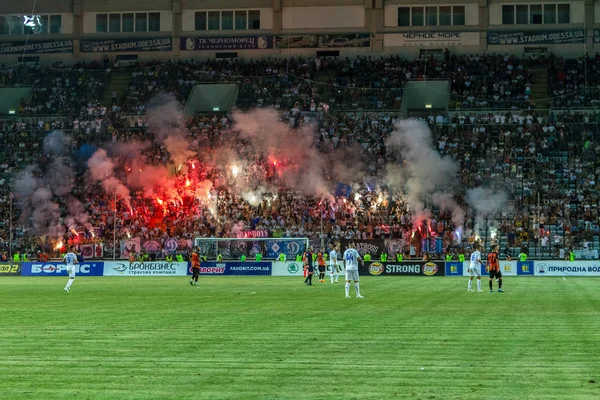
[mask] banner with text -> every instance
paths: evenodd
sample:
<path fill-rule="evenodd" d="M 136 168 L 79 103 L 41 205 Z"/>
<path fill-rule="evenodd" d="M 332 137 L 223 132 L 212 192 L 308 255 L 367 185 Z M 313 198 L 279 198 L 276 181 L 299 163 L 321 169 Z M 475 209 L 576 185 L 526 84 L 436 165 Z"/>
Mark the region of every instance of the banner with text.
<path fill-rule="evenodd" d="M 19 276 L 21 273 L 21 268 L 20 264 L 16 263 L 0 263 L 0 276 Z"/>
<path fill-rule="evenodd" d="M 593 33 L 593 42 L 596 43 L 600 43 L 600 30 L 594 30 Z"/>
<path fill-rule="evenodd" d="M 171 38 L 150 38 L 146 39 L 117 39 L 95 40 L 82 40 L 80 44 L 80 50 L 84 53 L 89 53 L 124 52 L 133 52 L 156 51 L 171 51 L 173 46 Z"/>
<path fill-rule="evenodd" d="M 333 48 L 356 47 L 370 47 L 370 34 L 344 34 L 322 35 L 312 35 L 278 36 L 275 37 L 275 42 L 276 48 L 285 49 L 290 48 Z"/>
<path fill-rule="evenodd" d="M 551 260 L 547 261 L 534 261 L 535 275 L 540 276 L 600 276 L 600 262 L 596 261 L 576 260 L 572 262 L 568 261 L 554 261 Z"/>
<path fill-rule="evenodd" d="M 384 34 L 384 47 L 411 47 L 434 46 L 440 47 L 461 46 L 478 46 L 480 43 L 480 32 L 407 32 L 403 33 Z"/>
<path fill-rule="evenodd" d="M 539 44 L 569 44 L 584 43 L 585 34 L 583 29 L 564 29 L 566 30 L 552 31 L 519 31 L 515 32 L 509 31 L 497 31 L 489 32 L 487 38 L 488 45 L 516 45 Z"/>
<path fill-rule="evenodd" d="M 445 266 L 443 262 L 430 262 L 418 261 L 410 262 L 394 262 L 385 263 L 377 262 L 366 262 L 363 266 L 359 267 L 359 274 L 362 275 L 385 276 L 445 276 Z"/>
<path fill-rule="evenodd" d="M 271 240 L 266 242 L 266 258 L 277 258 L 282 251 L 285 254 L 287 258 L 295 258 L 297 254 L 302 254 L 306 249 L 306 240 L 281 241 L 275 240 Z"/>
<path fill-rule="evenodd" d="M 300 262 L 272 262 L 272 271 L 271 276 L 303 276 L 303 264 Z"/>
<path fill-rule="evenodd" d="M 266 276 L 270 276 L 272 269 L 272 262 L 212 262 L 208 262 L 201 262 L 200 271 L 200 275 L 243 275 Z M 192 274 L 191 268 L 188 268 L 188 275 Z"/>
<path fill-rule="evenodd" d="M 341 239 L 341 253 L 338 257 L 340 260 L 349 243 L 353 242 L 357 251 L 362 256 L 368 252 L 374 258 L 379 258 L 380 254 L 385 248 L 385 244 L 383 239 Z M 388 254 L 388 260 L 392 255 Z"/>
<path fill-rule="evenodd" d="M 248 50 L 273 49 L 273 36 L 233 36 L 229 37 L 180 37 L 180 49 L 189 51 L 210 50 Z"/>
<path fill-rule="evenodd" d="M 25 262 L 21 264 L 21 276 L 68 276 L 65 263 L 60 262 Z M 104 269 L 104 262 L 94 262 L 86 263 L 76 264 L 76 275 L 87 276 L 102 276 Z"/>
<path fill-rule="evenodd" d="M 0 54 L 33 54 L 56 53 L 73 53 L 73 44 L 72 40 L 55 40 L 53 41 L 32 41 L 24 42 L 26 41 L 10 42 L 0 42 Z"/>
<path fill-rule="evenodd" d="M 148 262 L 136 262 L 130 263 L 126 261 L 122 262 L 115 261 L 117 262 L 104 262 L 104 276 L 183 276 L 187 275 L 188 266 L 188 262 L 168 262 L 164 261 Z"/>

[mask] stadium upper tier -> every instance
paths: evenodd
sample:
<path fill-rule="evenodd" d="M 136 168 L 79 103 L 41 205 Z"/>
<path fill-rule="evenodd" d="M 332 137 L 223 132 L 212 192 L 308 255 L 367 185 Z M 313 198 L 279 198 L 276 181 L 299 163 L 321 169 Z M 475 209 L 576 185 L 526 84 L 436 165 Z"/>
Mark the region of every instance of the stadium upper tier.
<path fill-rule="evenodd" d="M 466 246 L 477 234 L 489 245 L 494 234 L 503 248 L 529 247 L 531 253 L 554 254 L 554 245 L 581 247 L 585 239 L 600 248 L 597 202 L 598 164 L 597 120 L 600 114 L 592 111 L 537 110 L 530 89 L 536 82 L 527 61 L 503 56 L 453 57 L 448 61 L 386 59 L 326 60 L 290 59 L 238 62 L 190 62 L 137 65 L 124 69 L 96 64 L 4 67 L 0 75 L 2 85 L 32 85 L 33 97 L 24 101 L 18 116 L 1 120 L 2 145 L 0 199 L 2 222 L 0 236 L 5 244 L 8 237 L 10 192 L 29 164 L 31 181 L 57 180 L 62 188 L 30 204 L 55 203 L 44 214 L 61 221 L 57 224 L 14 206 L 15 248 L 35 250 L 41 246 L 53 246 L 57 240 L 84 242 L 112 240 L 115 224 L 117 240 L 132 237 L 161 240 L 168 237 L 235 236 L 246 230 L 265 230 L 274 236 L 319 238 L 322 229 L 326 238 L 391 237 L 405 238 L 407 244 L 419 240 L 406 190 L 390 189 L 390 166 L 405 163 L 388 145 L 399 110 L 382 112 L 377 109 L 397 109 L 405 80 L 428 77 L 452 80 L 453 110 L 436 110 L 422 116 L 433 132 L 431 147 L 458 165 L 455 200 L 466 212 L 462 231 L 467 234 L 458 240 L 452 213 L 426 203 L 433 211 L 425 226 L 427 234 L 443 238 L 444 248 L 453 243 Z M 318 154 L 315 164 L 347 158 L 354 159 L 363 171 L 344 176 L 323 174 L 323 184 L 332 195 L 338 181 L 352 186 L 351 196 L 330 198 L 324 203 L 311 191 L 307 196 L 304 185 L 311 185 L 311 175 L 292 184 L 281 175 L 281 169 L 293 170 L 299 161 L 288 157 L 274 158 L 258 152 L 252 139 L 239 133 L 239 122 L 220 114 L 184 118 L 176 111 L 185 142 L 177 162 L 160 129 L 152 127 L 152 112 L 145 113 L 149 103 L 167 102 L 178 111 L 194 84 L 201 82 L 236 82 L 241 86 L 237 105 L 244 109 L 272 107 L 279 110 L 278 118 L 293 131 L 306 131 Z M 595 79 L 597 59 L 571 60 L 550 57 L 533 65 L 547 70 L 550 91 L 559 95 L 542 98 L 547 105 L 575 107 L 594 104 L 598 95 L 579 81 L 585 75 L 590 83 Z M 130 200 L 119 197 L 115 213 L 114 202 L 100 178 L 92 177 L 86 161 L 100 147 L 107 148 L 114 166 L 114 177 L 129 186 Z M 483 185 L 508 194 L 507 205 L 482 224 L 464 198 L 467 190 Z M 123 97 L 104 94 L 116 73 L 130 77 Z M 49 131 L 62 128 L 66 137 L 48 141 Z M 55 240 L 42 244 L 39 238 L 51 230 Z M 188 190 L 209 194 L 205 198 L 188 194 Z M 65 172 L 56 176 L 47 176 L 52 169 Z M 130 175 L 138 170 L 145 183 Z"/>

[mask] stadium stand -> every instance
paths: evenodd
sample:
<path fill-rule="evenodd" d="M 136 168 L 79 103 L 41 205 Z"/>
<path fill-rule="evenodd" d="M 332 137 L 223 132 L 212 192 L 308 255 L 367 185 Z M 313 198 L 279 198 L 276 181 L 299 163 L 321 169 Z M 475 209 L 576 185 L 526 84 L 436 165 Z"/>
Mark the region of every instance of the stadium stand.
<path fill-rule="evenodd" d="M 86 3 L 80 16 L 60 1 L 39 5 L 39 14 L 59 13 L 62 23 L 40 41 L 59 51 L 44 51 L 19 47 L 20 39 L 30 39 L 28 27 L 10 26 L 0 36 L 0 87 L 31 87 L 31 96 L 21 99 L 16 115 L 0 116 L 2 147 L 0 198 L 2 244 L 7 248 L 11 186 L 17 173 L 29 164 L 46 163 L 52 156 L 41 151 L 47 133 L 62 129 L 70 139 L 64 154 L 77 154 L 83 147 L 151 140 L 155 132 L 148 132 L 148 104 L 159 93 L 172 95 L 183 108 L 196 84 L 231 83 L 239 86 L 236 109 L 273 108 L 280 112 L 280 119 L 295 129 L 311 126 L 319 152 L 359 148 L 368 173 L 376 177 L 384 174 L 383 166 L 394 158 L 384 144 L 398 118 L 412 117 L 424 120 L 431 128 L 437 150 L 460 164 L 459 178 L 464 190 L 486 184 L 510 194 L 510 205 L 485 226 L 481 238 L 489 246 L 492 231 L 505 253 L 517 254 L 523 247 L 533 256 L 550 257 L 560 248 L 600 248 L 597 202 L 598 160 L 598 87 L 600 56 L 588 56 L 583 37 L 597 37 L 596 31 L 583 29 L 572 42 L 534 37 L 530 45 L 510 45 L 510 32 L 496 29 L 511 24 L 509 15 L 497 12 L 499 5 L 457 7 L 448 23 L 443 22 L 442 7 L 433 6 L 440 15 L 434 20 L 402 19 L 402 2 L 372 1 L 351 9 L 334 1 L 317 16 L 286 19 L 270 6 L 294 13 L 296 6 L 270 4 L 258 12 L 259 20 L 250 21 L 251 10 L 229 33 L 203 25 L 202 16 L 209 17 L 191 1 L 171 9 L 154 1 L 160 20 L 130 31 L 120 11 Z M 137 193 L 132 193 L 133 214 L 119 202 L 115 224 L 113 202 L 98 185 L 89 185 L 80 159 L 72 182 L 94 228 L 94 237 L 81 225 L 65 233 L 64 241 L 90 242 L 113 239 L 115 225 L 117 241 L 130 236 L 159 240 L 166 237 L 233 236 L 240 230 L 266 230 L 274 236 L 321 238 L 321 220 L 326 240 L 345 238 L 405 237 L 410 243 L 413 230 L 406 199 L 382 185 L 350 181 L 354 194 L 344 201 L 338 197 L 336 209 L 323 213 L 317 199 L 301 196 L 283 185 L 276 193 L 264 193 L 252 201 L 222 189 L 233 183 L 227 169 L 204 165 L 205 179 L 222 181 L 215 216 L 194 201 L 184 207 L 158 206 Z M 236 127 L 225 110 L 216 110 L 214 114 L 188 117 L 186 138 L 191 148 L 217 149 Z M 449 81 L 449 102 L 443 109 L 402 111 L 407 82 Z M 476 240 L 474 233 L 450 247 L 456 237 L 450 215 L 434 209 L 432 233 L 443 238 L 444 249 L 467 248 Z M 44 245 L 13 208 L 14 247 L 34 251 Z M 568 17 L 557 15 L 566 33 L 579 32 L 584 13 L 594 14 L 593 3 L 583 6 L 569 5 Z M 268 162 L 246 155 L 250 165 L 240 173 L 244 179 L 274 179 Z M 141 150 L 150 164 L 163 165 L 169 157 L 164 147 L 151 145 Z M 246 47 L 201 44 L 210 37 L 239 39 Z M 122 25 L 102 26 L 107 11 L 122 16 Z M 467 233 L 474 229 L 474 215 L 468 212 L 464 228 Z M 231 143 L 239 154 L 245 154 L 243 139 Z M 133 0 L 131 7 L 145 11 L 149 5 Z M 532 30 L 523 28 L 517 36 L 528 36 Z M 19 14 L 17 6 L 6 13 Z"/>
<path fill-rule="evenodd" d="M 495 223 L 500 231 L 500 244 L 515 256 L 523 246 L 535 255 L 548 256 L 554 252 L 554 244 L 582 246 L 585 240 L 597 246 L 599 232 L 596 194 L 597 150 L 593 140 L 598 113 L 572 113 L 567 111 L 546 113 L 516 109 L 490 110 L 483 112 L 467 110 L 424 116 L 433 131 L 438 152 L 451 156 L 461 164 L 461 181 L 466 189 L 493 181 L 506 188 L 513 194 L 514 213 L 503 212 Z M 219 224 L 214 216 L 206 213 L 199 220 L 190 217 L 201 212 L 201 208 L 190 207 L 185 212 L 169 206 L 163 211 L 134 196 L 134 209 L 142 211 L 132 215 L 124 208 L 116 226 L 118 240 L 130 235 L 152 240 L 173 236 L 188 238 L 203 236 L 229 237 L 236 234 L 234 230 L 264 229 L 277 236 L 318 238 L 320 234 L 320 213 L 317 201 L 300 197 L 282 186 L 281 192 L 266 194 L 252 206 L 245 198 L 220 191 Z M 360 144 L 364 161 L 378 159 L 378 163 L 367 163 L 375 175 L 387 156 L 383 143 L 393 129 L 393 122 L 398 116 L 393 113 L 338 111 L 345 103 L 333 102 L 329 113 L 291 104 L 296 99 L 308 104 L 320 101 L 318 84 L 307 78 L 279 92 L 269 92 L 271 96 L 263 105 L 280 105 L 283 120 L 299 119 L 301 125 L 315 122 L 319 148 L 323 151 Z M 54 129 L 65 129 L 78 144 L 89 141 L 97 145 L 108 138 L 105 124 L 111 124 L 111 110 L 97 112 L 103 105 L 85 105 L 85 101 L 73 95 L 63 110 L 80 110 L 79 116 L 24 118 L 3 121 L 2 130 L 5 142 L 1 174 L 7 179 L 38 156 L 44 133 Z M 339 209 L 324 215 L 323 231 L 328 239 L 406 237 L 413 230 L 406 205 L 399 193 L 389 193 L 382 187 L 370 188 L 358 182 L 354 185 L 358 196 L 339 203 Z M 251 67 L 235 61 L 227 69 L 224 62 L 180 65 L 154 65 L 132 70 L 132 82 L 125 102 L 127 110 L 143 113 L 143 106 L 157 90 L 171 92 L 183 100 L 191 84 L 185 84 L 187 77 L 172 71 L 199 71 L 217 81 L 225 81 L 250 70 L 256 73 L 271 71 L 276 86 L 281 88 L 286 77 L 278 72 L 284 61 L 273 59 L 273 64 L 263 61 Z M 79 197 L 93 217 L 92 225 L 97 227 L 95 241 L 112 237 L 112 203 L 97 186 Z M 189 140 L 216 147 L 231 127 L 232 121 L 223 116 L 195 117 L 188 120 Z M 113 141 L 120 142 L 150 138 L 145 130 L 145 115 L 122 118 L 119 128 L 113 128 Z M 449 215 L 438 213 L 432 220 L 436 233 L 444 238 L 444 248 L 451 244 L 453 227 Z M 335 82 L 348 87 L 350 76 L 344 60 L 336 66 Z M 159 163 L 168 158 L 164 148 L 153 146 L 145 150 L 146 157 Z M 18 229 L 19 246 L 33 250 L 40 245 L 22 229 Z M 11 84 L 26 84 L 33 73 L 22 66 L 12 78 Z M 365 70 L 383 77 L 389 66 L 389 60 L 370 64 Z M 476 85 L 500 91 L 504 77 L 490 78 Z M 377 81 L 375 74 L 365 79 L 357 69 L 352 76 L 352 84 L 359 86 L 368 81 Z M 269 173 L 265 160 L 258 160 L 254 170 L 265 176 Z M 8 202 L 8 186 L 3 184 L 2 196 L 3 212 Z M 205 178 L 227 177 L 226 171 L 213 170 Z M 33 86 L 54 90 L 40 78 Z M 95 125 L 105 135 L 89 136 Z M 456 89 L 458 98 L 472 92 Z M 542 198 L 538 220 L 537 194 Z M 473 242 L 474 237 L 466 237 L 464 247 Z M 75 70 L 65 66 L 53 66 L 70 72 Z M 512 102 L 514 98 L 504 97 L 498 101 Z M 373 101 L 368 92 L 360 98 Z M 467 216 L 466 230 L 473 228 Z M 510 63 L 518 67 L 519 60 L 511 59 Z M 292 95 L 292 101 L 285 102 L 285 95 Z M 67 233 L 65 239 L 74 239 L 73 233 Z M 510 64 L 499 63 L 502 71 Z M 296 90 L 306 84 L 307 90 Z"/>

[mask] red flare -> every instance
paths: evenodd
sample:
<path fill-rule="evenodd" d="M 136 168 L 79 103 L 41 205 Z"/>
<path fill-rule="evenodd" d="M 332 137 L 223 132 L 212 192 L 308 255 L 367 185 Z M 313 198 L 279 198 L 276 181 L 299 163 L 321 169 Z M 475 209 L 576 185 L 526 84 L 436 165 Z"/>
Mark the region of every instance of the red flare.
<path fill-rule="evenodd" d="M 190 186 L 190 182 L 189 179 L 186 179 L 185 186 L 188 187 Z"/>
<path fill-rule="evenodd" d="M 157 198 L 157 200 L 158 204 L 162 205 L 163 204 L 163 200 L 159 198 Z"/>
<path fill-rule="evenodd" d="M 196 164 L 192 163 L 192 169 L 195 169 L 195 165 Z"/>

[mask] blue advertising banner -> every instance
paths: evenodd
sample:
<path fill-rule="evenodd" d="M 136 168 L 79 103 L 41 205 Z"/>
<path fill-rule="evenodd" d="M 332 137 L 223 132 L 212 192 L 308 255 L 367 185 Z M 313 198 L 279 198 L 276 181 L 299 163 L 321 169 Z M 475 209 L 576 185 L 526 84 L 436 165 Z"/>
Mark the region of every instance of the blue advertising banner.
<path fill-rule="evenodd" d="M 288 259 L 295 258 L 297 254 L 302 254 L 306 249 L 306 241 L 302 240 L 286 241 L 271 240 L 267 241 L 266 248 L 266 258 L 277 258 L 281 252 L 285 252 L 284 253 Z"/>
<path fill-rule="evenodd" d="M 180 49 L 189 51 L 196 50 L 238 50 L 261 49 L 273 49 L 273 36 L 232 36 L 230 37 L 180 37 Z"/>
<path fill-rule="evenodd" d="M 534 275 L 534 261 L 528 261 L 520 262 L 522 261 L 517 261 L 517 275 Z"/>
<path fill-rule="evenodd" d="M 463 276 L 463 263 L 458 261 L 453 261 L 449 262 L 446 262 L 445 265 L 446 272 L 446 276 Z"/>
<path fill-rule="evenodd" d="M 56 53 L 73 53 L 73 44 L 72 40 L 55 40 L 53 41 L 32 41 L 4 42 L 0 42 L 0 54 L 33 54 Z"/>
<path fill-rule="evenodd" d="M 216 262 L 201 262 L 200 271 L 200 275 L 242 275 L 265 276 L 270 276 L 272 269 L 272 262 L 224 262 L 220 263 Z M 191 266 L 188 270 L 188 275 L 192 275 Z"/>
<path fill-rule="evenodd" d="M 584 43 L 585 34 L 583 29 L 564 29 L 566 30 L 552 31 L 531 31 L 527 32 L 523 31 L 493 31 L 488 33 L 487 40 L 489 45 L 515 45 L 538 44 L 563 44 Z"/>
<path fill-rule="evenodd" d="M 172 49 L 173 43 L 171 38 L 148 38 L 146 39 L 117 39 L 95 40 L 82 40 L 80 44 L 80 51 L 86 53 L 92 53 L 121 52 L 131 52 L 154 51 L 171 51 Z"/>
<path fill-rule="evenodd" d="M 68 276 L 65 263 L 60 262 L 23 262 L 21 265 L 21 276 Z M 104 262 L 92 262 L 88 263 L 76 264 L 76 275 L 91 276 L 103 276 L 104 266 Z"/>

